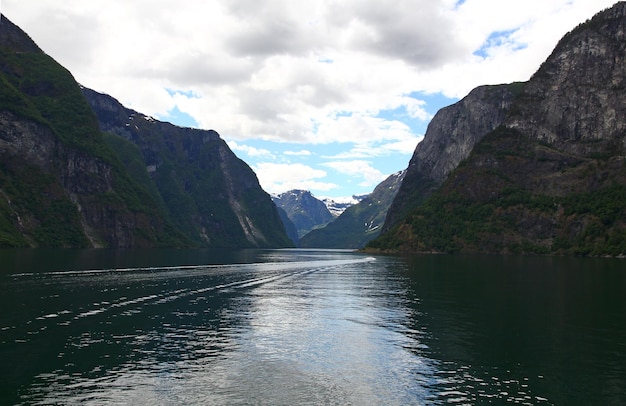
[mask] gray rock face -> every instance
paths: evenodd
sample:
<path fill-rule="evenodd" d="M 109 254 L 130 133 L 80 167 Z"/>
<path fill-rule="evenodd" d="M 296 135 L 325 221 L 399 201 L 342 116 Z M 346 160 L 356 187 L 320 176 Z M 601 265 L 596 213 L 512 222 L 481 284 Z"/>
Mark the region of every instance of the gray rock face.
<path fill-rule="evenodd" d="M 3 175 L 14 179 L 4 186 L 21 182 L 19 189 L 28 187 L 33 195 L 18 197 L 12 187 L 2 190 L 3 196 L 12 208 L 11 217 L 26 245 L 94 246 L 128 247 L 145 244 L 135 235 L 138 218 L 145 214 L 129 212 L 122 204 L 106 208 L 98 197 L 115 190 L 114 185 L 115 177 L 110 163 L 79 149 L 66 145 L 57 138 L 51 128 L 43 124 L 19 116 L 3 110 L 0 114 L 0 154 Z M 43 232 L 42 227 L 46 228 L 50 223 L 60 237 L 51 241 L 46 235 L 54 230 Z M 56 213 L 51 207 L 65 207 L 62 213 Z M 31 208 L 32 204 L 39 201 L 37 205 Z"/>
<path fill-rule="evenodd" d="M 409 164 L 405 178 L 387 216 L 383 231 L 388 229 L 405 215 L 408 210 L 418 204 L 431 194 L 463 160 L 467 158 L 475 145 L 482 137 L 502 124 L 512 103 L 523 84 L 516 83 L 507 85 L 483 86 L 476 88 L 460 101 L 437 112 L 428 127 L 423 140 L 418 144 Z"/>
<path fill-rule="evenodd" d="M 502 123 L 515 96 L 516 86 L 521 87 L 520 83 L 511 85 L 482 86 L 473 90 L 464 98 L 455 104 L 441 109 L 434 117 L 429 125 L 423 141 L 419 143 L 409 165 L 409 171 L 418 171 L 438 184 L 444 181 L 452 170 L 456 168 L 460 162 L 468 157 L 474 146 L 483 136 L 493 130 Z"/>
<path fill-rule="evenodd" d="M 57 140 L 50 128 L 42 124 L 30 120 L 24 119 L 9 111 L 0 111 L 0 127 L 2 130 L 0 133 L 0 154 L 7 156 L 21 156 L 25 160 L 42 167 L 50 168 L 54 165 Z"/>
<path fill-rule="evenodd" d="M 475 143 L 470 155 L 456 167 L 438 187 L 427 171 L 417 172 L 425 183 L 432 180 L 431 187 L 437 189 L 428 200 L 412 205 L 390 233 L 370 245 L 378 249 L 430 252 L 528 253 L 626 256 L 626 97 L 626 2 L 619 2 L 576 28 L 564 37 L 506 110 L 503 123 Z M 412 187 L 418 190 L 420 183 L 413 183 Z"/>
<path fill-rule="evenodd" d="M 603 152 L 614 147 L 624 148 L 626 125 L 626 99 L 623 94 L 626 89 L 626 73 L 624 57 L 626 48 L 626 3 L 621 2 L 566 35 L 559 43 L 551 55 L 530 80 L 504 126 L 519 131 L 530 138 L 546 143 L 564 152 L 582 156 L 587 156 Z"/>

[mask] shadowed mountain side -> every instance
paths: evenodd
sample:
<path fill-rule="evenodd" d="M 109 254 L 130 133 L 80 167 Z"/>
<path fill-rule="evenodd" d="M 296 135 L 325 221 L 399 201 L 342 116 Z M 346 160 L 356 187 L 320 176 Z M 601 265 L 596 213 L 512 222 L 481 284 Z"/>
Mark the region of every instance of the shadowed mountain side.
<path fill-rule="evenodd" d="M 122 164 L 104 142 L 97 120 L 83 96 L 78 85 L 69 72 L 40 50 L 26 34 L 2 15 L 0 22 L 0 247 L 118 247 L 179 246 L 191 243 L 173 225 L 150 194 L 128 176 Z"/>
<path fill-rule="evenodd" d="M 125 162 L 130 172 L 141 176 L 137 181 L 146 182 L 146 176 L 141 172 L 147 172 L 152 183 L 174 224 L 199 245 L 214 247 L 285 247 L 293 245 L 286 233 L 278 212 L 269 195 L 260 187 L 257 177 L 247 164 L 235 156 L 216 131 L 183 128 L 148 117 L 125 107 L 112 97 L 84 88 L 83 92 L 98 117 L 101 130 L 110 134 L 110 143 L 115 143 L 114 136 L 128 141 L 137 147 L 141 158 Z M 145 187 L 153 187 L 148 182 Z"/>

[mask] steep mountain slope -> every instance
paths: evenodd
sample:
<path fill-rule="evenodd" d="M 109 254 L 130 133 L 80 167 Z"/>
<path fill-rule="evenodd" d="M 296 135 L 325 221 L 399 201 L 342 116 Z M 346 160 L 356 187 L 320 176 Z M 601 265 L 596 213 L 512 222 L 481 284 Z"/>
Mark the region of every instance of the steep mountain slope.
<path fill-rule="evenodd" d="M 370 244 L 371 249 L 413 251 L 506 253 L 510 252 L 589 255 L 626 255 L 626 97 L 626 2 L 620 2 L 575 29 L 561 40 L 551 55 L 524 87 L 523 91 L 511 106 L 502 125 L 479 141 L 466 161 L 462 162 L 439 189 L 382 237 Z"/>
<path fill-rule="evenodd" d="M 299 247 L 299 239 L 298 232 L 295 225 L 289 218 L 286 212 L 280 207 L 276 206 L 281 220 L 286 231 L 287 235 L 292 242 L 294 246 Z"/>
<path fill-rule="evenodd" d="M 335 218 L 324 203 L 312 195 L 310 191 L 302 190 L 292 190 L 278 195 L 273 196 L 272 199 L 276 205 L 285 211 L 288 217 L 295 226 L 299 237 L 303 236 L 312 230 L 324 226 Z"/>
<path fill-rule="evenodd" d="M 437 112 L 429 124 L 424 139 L 418 144 L 407 169 L 406 175 L 390 208 L 383 229 L 383 233 L 400 220 L 413 208 L 418 205 L 436 189 L 459 164 L 463 160 L 467 158 L 475 144 L 488 133 L 496 128 L 503 122 L 514 99 L 523 87 L 522 82 L 504 85 L 482 86 L 473 90 L 462 100 Z"/>
<path fill-rule="evenodd" d="M 115 247 L 181 245 L 188 242 L 168 221 L 148 193 L 128 177 L 123 167 L 103 141 L 95 116 L 87 104 L 71 74 L 40 50 L 26 34 L 2 15 L 0 26 L 0 246 L 96 247 L 101 246 Z"/>
<path fill-rule="evenodd" d="M 362 248 L 366 243 L 379 235 L 388 210 L 400 187 L 406 171 L 401 171 L 390 176 L 376 187 L 372 193 L 358 203 L 349 207 L 337 218 L 323 228 L 313 230 L 300 239 L 300 247 L 321 248 Z"/>
<path fill-rule="evenodd" d="M 293 245 L 287 236 L 278 212 L 269 195 L 262 190 L 256 176 L 249 166 L 235 156 L 217 132 L 180 127 L 156 120 L 124 107 L 112 97 L 84 88 L 83 93 L 99 119 L 100 129 L 110 134 L 107 139 L 117 152 L 124 151 L 123 140 L 130 142 L 138 149 L 139 154 L 132 159 L 121 157 L 130 173 L 134 175 L 136 180 L 151 189 L 177 227 L 198 244 L 213 247 L 284 247 Z"/>

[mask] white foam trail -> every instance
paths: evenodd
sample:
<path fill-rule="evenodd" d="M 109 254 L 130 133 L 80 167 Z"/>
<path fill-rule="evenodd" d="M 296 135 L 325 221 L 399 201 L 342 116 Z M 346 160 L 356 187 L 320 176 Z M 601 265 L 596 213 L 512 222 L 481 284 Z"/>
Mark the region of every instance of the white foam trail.
<path fill-rule="evenodd" d="M 292 262 L 271 262 L 249 263 L 233 264 L 189 265 L 150 267 L 110 268 L 104 269 L 70 270 L 54 271 L 37 273 L 35 272 L 11 274 L 15 278 L 21 277 L 44 276 L 90 276 L 94 274 L 116 273 L 139 272 L 162 272 L 167 271 L 190 270 L 232 269 L 237 269 L 251 267 L 261 267 L 275 270 L 316 266 L 332 266 L 368 262 L 377 260 L 373 257 L 366 257 L 366 258 L 343 260 L 294 261 Z"/>
<path fill-rule="evenodd" d="M 78 277 L 104 273 L 153 272 L 187 270 L 203 270 L 226 269 L 255 268 L 257 272 L 273 272 L 285 270 L 290 271 L 268 276 L 263 276 L 195 289 L 181 289 L 152 294 L 131 299 L 124 296 L 118 298 L 116 302 L 112 303 L 105 302 L 95 303 L 98 307 L 83 311 L 75 315 L 72 319 L 76 320 L 98 315 L 109 311 L 123 309 L 137 305 L 156 305 L 166 303 L 186 297 L 201 295 L 213 291 L 219 292 L 234 289 L 245 289 L 290 278 L 307 275 L 334 267 L 358 263 L 362 263 L 374 261 L 374 257 L 358 258 L 359 259 L 282 262 L 221 265 L 205 265 L 158 267 L 125 268 L 78 271 L 71 270 L 42 273 L 33 273 L 15 274 L 14 277 L 37 276 L 48 276 L 52 277 L 63 276 Z M 65 310 L 57 313 L 49 313 L 36 318 L 40 321 L 49 320 L 58 320 L 61 315 L 73 313 Z"/>

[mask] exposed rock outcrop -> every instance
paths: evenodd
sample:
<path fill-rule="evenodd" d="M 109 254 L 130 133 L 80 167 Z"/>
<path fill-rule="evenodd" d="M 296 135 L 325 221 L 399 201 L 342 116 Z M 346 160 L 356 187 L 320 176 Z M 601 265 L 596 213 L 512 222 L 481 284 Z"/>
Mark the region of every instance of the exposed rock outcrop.
<path fill-rule="evenodd" d="M 504 85 L 484 86 L 476 88 L 460 101 L 437 112 L 429 124 L 424 139 L 418 144 L 408 167 L 403 181 L 389 211 L 383 229 L 383 233 L 404 217 L 410 209 L 416 206 L 432 193 L 462 161 L 468 157 L 474 146 L 481 138 L 502 124 L 513 101 L 523 86 L 522 82 Z"/>
<path fill-rule="evenodd" d="M 40 246 L 73 247 L 102 246 L 119 247 L 169 245 L 179 245 L 184 240 L 152 209 L 153 203 L 149 197 L 142 196 L 130 187 L 131 182 L 103 142 L 95 117 L 85 102 L 78 86 L 69 73 L 39 49 L 29 37 L 2 15 L 0 22 L 0 192 L 0 246 Z"/>
<path fill-rule="evenodd" d="M 502 125 L 480 139 L 474 146 L 471 153 L 430 197 L 415 205 L 389 232 L 371 244 L 371 248 L 399 251 L 438 252 L 525 253 L 595 255 L 624 255 L 626 251 L 626 99 L 623 92 L 626 87 L 626 2 L 621 2 L 600 13 L 565 36 L 531 79 L 508 109 Z"/>

